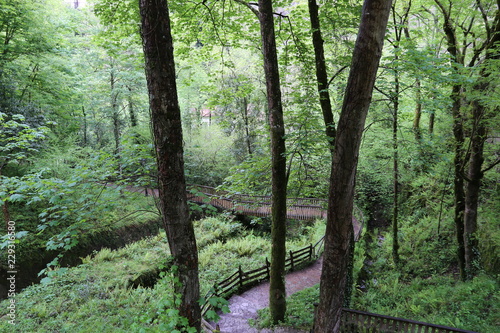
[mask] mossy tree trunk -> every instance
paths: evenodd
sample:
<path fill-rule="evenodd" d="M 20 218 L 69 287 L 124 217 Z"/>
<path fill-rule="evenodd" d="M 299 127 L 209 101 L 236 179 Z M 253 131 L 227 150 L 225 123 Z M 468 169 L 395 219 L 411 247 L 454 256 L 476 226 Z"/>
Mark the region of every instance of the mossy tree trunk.
<path fill-rule="evenodd" d="M 145 58 L 146 76 L 148 86 L 152 125 L 158 168 L 158 181 L 160 201 L 160 207 L 174 265 L 178 267 L 174 277 L 179 281 L 175 285 L 175 293 L 180 296 L 179 315 L 188 319 L 189 325 L 200 331 L 201 327 L 201 319 L 198 267 L 198 254 L 193 225 L 190 221 L 187 202 L 183 155 L 183 141 L 180 110 L 178 100 L 173 52 L 173 46 L 167 0 L 140 0 L 141 28 L 141 33 Z"/>
<path fill-rule="evenodd" d="M 286 237 L 286 208 L 287 184 L 285 150 L 285 134 L 278 63 L 275 36 L 272 0 L 259 0 L 259 15 L 266 82 L 270 127 L 272 166 L 272 229 L 271 233 L 272 243 L 269 299 L 271 316 L 273 323 L 277 323 L 284 320 L 286 309 L 285 270 L 286 249 L 285 245 Z"/>
<path fill-rule="evenodd" d="M 466 279 L 471 279 L 479 273 L 480 266 L 479 241 L 476 234 L 477 228 L 478 211 L 481 182 L 485 171 L 494 167 L 490 166 L 484 170 L 482 169 L 484 160 L 484 148 L 491 119 L 499 110 L 499 106 L 493 107 L 492 110 L 486 106 L 487 102 L 481 97 L 491 95 L 491 74 L 494 67 L 491 62 L 500 60 L 499 46 L 500 38 L 500 2 L 498 2 L 495 20 L 490 31 L 490 39 L 486 48 L 485 60 L 477 81 L 473 88 L 476 96 L 472 101 L 472 120 L 473 122 L 470 143 L 470 152 L 465 195 L 464 230 L 464 259 Z"/>

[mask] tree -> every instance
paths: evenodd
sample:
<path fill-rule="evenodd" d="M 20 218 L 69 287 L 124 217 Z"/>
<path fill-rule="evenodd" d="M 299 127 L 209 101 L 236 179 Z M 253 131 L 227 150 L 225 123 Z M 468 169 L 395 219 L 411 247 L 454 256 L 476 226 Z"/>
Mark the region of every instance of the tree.
<path fill-rule="evenodd" d="M 281 97 L 280 80 L 276 47 L 272 0 L 259 0 L 259 19 L 261 28 L 262 48 L 266 81 L 270 128 L 272 164 L 272 229 L 271 234 L 272 244 L 269 301 L 272 321 L 276 323 L 284 320 L 286 309 L 285 268 L 286 250 L 285 246 L 286 236 L 286 208 L 287 186 L 285 150 L 285 132 Z"/>
<path fill-rule="evenodd" d="M 362 11 L 361 21 L 353 55 L 352 63 L 341 113 L 337 128 L 333 160 L 331 173 L 324 257 L 320 286 L 320 299 L 315 318 L 315 330 L 322 332 L 339 332 L 342 308 L 344 297 L 351 246 L 353 239 L 352 214 L 356 171 L 359 149 L 365 121 L 371 99 L 373 88 L 382 51 L 384 37 L 391 6 L 391 0 L 365 0 Z"/>
<path fill-rule="evenodd" d="M 0 107 L 0 177 L 4 176 L 3 169 L 10 163 L 18 163 L 29 158 L 32 154 L 37 152 L 40 147 L 40 143 L 46 136 L 48 129 L 45 125 L 45 120 L 43 116 L 33 117 L 31 123 L 27 121 L 25 116 L 21 114 L 6 115 Z M 10 216 L 8 200 L 2 201 L 2 209 L 6 227 L 8 231 L 8 224 L 10 220 Z M 23 110 L 17 110 L 18 112 Z"/>
<path fill-rule="evenodd" d="M 327 71 L 325 59 L 323 41 L 319 19 L 317 0 L 308 0 L 308 5 L 311 24 L 312 36 L 312 40 L 314 48 L 315 60 L 316 76 L 318 84 L 318 90 L 321 108 L 326 128 L 326 134 L 330 144 L 331 152 L 333 155 L 335 135 L 335 125 L 328 86 L 329 86 L 327 75 Z"/>
<path fill-rule="evenodd" d="M 177 94 L 175 68 L 173 54 L 173 47 L 167 1 L 161 0 L 139 0 L 141 19 L 141 33 L 145 58 L 145 68 L 149 94 L 152 126 L 157 158 L 160 207 L 174 265 L 178 267 L 175 273 L 179 283 L 175 285 L 175 292 L 180 295 L 179 315 L 187 318 L 190 326 L 195 327 L 199 332 L 201 325 L 201 314 L 199 300 L 198 256 L 193 226 L 189 219 L 184 171 L 182 129 L 181 122 L 181 117 Z"/>
<path fill-rule="evenodd" d="M 497 0 L 497 9 L 493 11 L 493 1 L 488 3 L 491 10 L 487 11 L 480 1 L 476 1 L 473 5 L 473 10 L 467 10 L 465 16 L 459 20 L 454 15 L 461 12 L 462 7 L 450 1 L 434 0 L 443 16 L 443 30 L 447 43 L 447 48 L 450 58 L 450 66 L 451 72 L 456 78 L 453 83 L 451 92 L 454 144 L 454 218 L 458 248 L 458 260 L 462 281 L 473 277 L 477 271 L 478 257 L 477 240 L 475 234 L 477 227 L 477 212 L 480 184 L 484 171 L 482 169 L 484 144 L 487 132 L 487 115 L 486 98 L 473 97 L 473 101 L 469 100 L 468 96 L 482 94 L 489 90 L 488 78 L 491 74 L 491 68 L 487 70 L 485 66 L 477 66 L 483 62 L 491 63 L 497 57 L 498 47 L 500 11 L 500 5 Z M 466 83 L 469 79 L 462 76 L 465 75 L 475 77 L 476 82 L 472 87 L 468 87 Z M 470 148 L 466 148 L 467 138 L 470 132 Z M 474 72 L 476 67 L 481 68 L 479 75 Z M 470 115 L 468 104 L 472 103 L 472 112 Z M 472 126 L 467 122 L 468 118 L 472 118 Z M 469 164 L 467 177 L 464 171 Z M 493 18 L 488 15 L 495 13 Z"/>
<path fill-rule="evenodd" d="M 471 102 L 472 126 L 470 145 L 469 164 L 466 177 L 464 224 L 464 259 L 466 278 L 470 279 L 478 273 L 479 254 L 479 240 L 476 235 L 477 229 L 477 220 L 481 182 L 485 171 L 490 169 L 499 162 L 498 160 L 493 164 L 483 169 L 482 166 L 484 162 L 484 147 L 487 137 L 489 129 L 489 122 L 493 116 L 494 112 L 498 112 L 499 108 L 498 105 L 489 106 L 488 100 L 481 96 L 498 93 L 498 83 L 490 76 L 496 71 L 500 57 L 500 2 L 497 2 L 497 8 L 495 17 L 492 27 L 488 26 L 488 21 L 485 22 L 489 37 L 485 49 L 484 63 L 482 64 L 480 72 L 475 84 L 472 88 L 473 94 Z M 478 3 L 479 9 L 484 12 L 479 1 Z"/>

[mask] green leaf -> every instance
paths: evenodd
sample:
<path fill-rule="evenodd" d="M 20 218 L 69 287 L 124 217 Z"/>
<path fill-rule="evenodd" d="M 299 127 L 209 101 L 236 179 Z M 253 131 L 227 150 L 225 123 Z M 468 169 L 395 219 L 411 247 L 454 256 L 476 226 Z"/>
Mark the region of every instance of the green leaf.
<path fill-rule="evenodd" d="M 41 279 L 40 282 L 42 284 L 47 284 L 51 282 L 52 280 L 52 278 L 50 277 L 45 277 Z"/>
<path fill-rule="evenodd" d="M 22 200 L 26 197 L 24 195 L 20 194 L 12 194 L 9 199 L 9 201 L 13 202 L 17 202 Z"/>

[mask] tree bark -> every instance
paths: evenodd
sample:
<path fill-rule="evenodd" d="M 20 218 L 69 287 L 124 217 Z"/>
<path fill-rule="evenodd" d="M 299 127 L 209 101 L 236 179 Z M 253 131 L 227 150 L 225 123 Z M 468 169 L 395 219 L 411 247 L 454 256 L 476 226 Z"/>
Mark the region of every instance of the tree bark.
<path fill-rule="evenodd" d="M 325 61 L 323 41 L 320 24 L 318 6 L 315 0 L 308 0 L 308 4 L 311 24 L 312 36 L 315 58 L 315 65 L 319 98 L 326 129 L 326 135 L 329 142 L 330 151 L 333 157 L 335 141 L 335 134 L 336 130 L 328 87 L 329 86 L 328 81 L 326 63 Z"/>
<path fill-rule="evenodd" d="M 243 105 L 244 126 L 245 134 L 245 140 L 247 148 L 248 156 L 252 156 L 253 153 L 252 148 L 252 142 L 250 132 L 250 127 L 248 111 L 249 104 L 247 99 L 245 96 L 242 101 Z"/>
<path fill-rule="evenodd" d="M 434 111 L 431 111 L 429 115 L 429 123 L 428 132 L 431 136 L 432 135 L 434 134 L 434 131 L 435 115 Z"/>
<path fill-rule="evenodd" d="M 130 120 L 130 126 L 132 127 L 136 127 L 138 126 L 138 122 L 136 112 L 134 106 L 134 102 L 133 102 L 131 97 L 129 97 L 128 101 L 128 105 Z"/>
<path fill-rule="evenodd" d="M 113 130 L 115 145 L 115 154 L 118 154 L 120 149 L 120 122 L 119 115 L 118 96 L 118 92 L 115 91 L 115 85 L 116 81 L 114 69 L 114 59 L 111 58 L 110 84 L 111 96 L 111 102 L 113 126 Z"/>
<path fill-rule="evenodd" d="M 270 128 L 272 163 L 272 244 L 269 299 L 271 316 L 273 323 L 284 320 L 286 308 L 285 275 L 285 269 L 286 249 L 285 245 L 286 237 L 286 204 L 287 188 L 286 165 L 283 112 L 281 98 L 280 81 L 276 47 L 272 4 L 272 0 L 259 0 L 259 17 L 262 41 L 262 49 L 264 60 Z"/>
<path fill-rule="evenodd" d="M 462 84 L 457 82 L 452 88 L 451 98 L 452 102 L 453 132 L 455 141 L 454 146 L 454 203 L 455 207 L 454 214 L 454 220 L 456 231 L 457 247 L 457 256 L 461 278 L 465 281 L 465 260 L 464 256 L 465 250 L 463 234 L 464 230 L 465 195 L 464 186 L 463 172 L 464 158 L 464 149 L 463 147 L 465 140 L 461 110 L 462 100 Z M 458 71 L 458 67 L 464 66 L 464 58 L 459 49 L 455 30 L 450 18 L 450 14 L 446 8 L 441 4 L 440 0 L 434 0 L 442 12 L 444 19 L 443 29 L 447 40 L 447 50 L 451 57 L 450 64 L 454 71 Z"/>
<path fill-rule="evenodd" d="M 473 101 L 473 118 L 475 122 L 471 139 L 471 154 L 470 154 L 465 195 L 464 228 L 463 240 L 464 244 L 464 257 L 465 279 L 471 279 L 479 272 L 480 264 L 479 251 L 478 247 L 479 243 L 476 235 L 477 227 L 477 218 L 480 188 L 483 175 L 481 168 L 484 160 L 483 155 L 484 143 L 486 139 L 486 127 L 483 120 L 485 113 L 485 108 L 477 101 Z"/>
<path fill-rule="evenodd" d="M 88 133 L 87 117 L 85 109 L 86 108 L 82 105 L 83 123 L 83 146 L 87 146 L 88 142 L 87 131 Z"/>
<path fill-rule="evenodd" d="M 418 77 L 416 80 L 416 102 L 414 118 L 413 125 L 413 130 L 417 144 L 421 144 L 422 135 L 421 132 L 420 124 L 422 109 L 421 85 L 420 80 Z"/>
<path fill-rule="evenodd" d="M 398 122 L 399 100 L 399 92 L 400 88 L 399 79 L 399 71 L 395 69 L 395 89 L 393 99 L 393 126 L 392 130 L 393 140 L 393 206 L 392 229 L 393 242 L 392 249 L 392 254 L 394 262 L 398 267 L 400 262 L 399 251 L 398 228 L 399 204 L 399 167 L 398 144 Z"/>
<path fill-rule="evenodd" d="M 350 73 L 336 135 L 334 155 L 331 174 L 324 258 L 320 286 L 320 300 L 315 319 L 315 332 L 339 332 L 342 307 L 344 296 L 353 230 L 352 223 L 352 213 L 356 171 L 361 139 L 382 51 L 384 38 L 392 0 L 365 0 L 363 7 L 358 37 L 356 41 Z"/>
<path fill-rule="evenodd" d="M 141 32 L 145 57 L 145 66 L 149 95 L 152 125 L 158 168 L 158 181 L 160 201 L 160 206 L 164 227 L 166 231 L 173 263 L 177 268 L 174 273 L 179 282 L 175 284 L 175 293 L 180 296 L 179 314 L 188 319 L 189 325 L 200 331 L 201 323 L 201 314 L 199 302 L 198 254 L 193 226 L 189 219 L 184 171 L 182 127 L 180 110 L 178 100 L 173 52 L 173 46 L 167 0 L 140 0 Z"/>
<path fill-rule="evenodd" d="M 489 118 L 492 116 L 479 97 L 472 101 L 472 113 L 473 127 L 470 141 L 471 149 L 465 194 L 464 233 L 464 253 L 465 279 L 471 279 L 479 273 L 480 267 L 479 241 L 476 235 L 479 200 L 481 181 L 484 175 L 482 168 L 484 160 L 483 152 L 488 130 L 487 126 Z M 477 82 L 473 88 L 478 96 L 482 96 L 486 95 L 490 87 L 490 82 L 489 77 L 491 73 L 487 66 L 489 66 L 491 61 L 500 59 L 498 51 L 498 44 L 500 41 L 500 0 L 496 12 L 496 18 L 491 31 L 491 35 L 486 52 L 484 66 L 481 71 Z"/>

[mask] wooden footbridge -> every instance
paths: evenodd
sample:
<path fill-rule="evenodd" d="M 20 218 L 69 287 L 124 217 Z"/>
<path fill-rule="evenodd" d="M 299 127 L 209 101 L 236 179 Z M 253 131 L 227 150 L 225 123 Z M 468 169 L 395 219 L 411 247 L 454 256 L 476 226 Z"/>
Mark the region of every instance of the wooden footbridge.
<path fill-rule="evenodd" d="M 272 202 L 270 196 L 248 195 L 219 190 L 215 188 L 207 186 L 192 184 L 187 184 L 187 199 L 193 203 L 211 205 L 219 209 L 233 212 L 235 214 L 259 217 L 264 217 L 271 216 L 271 210 Z M 327 200 L 315 198 L 287 198 L 287 218 L 292 219 L 308 221 L 313 221 L 319 218 L 326 218 L 327 212 Z M 360 210 L 356 208 L 354 212 L 352 220 L 354 231 L 355 241 L 359 239 L 362 229 L 363 216 Z M 132 192 L 142 192 L 148 195 L 158 196 L 158 190 L 132 186 L 125 186 L 126 190 Z M 105 186 L 117 186 L 110 183 Z"/>
<path fill-rule="evenodd" d="M 264 217 L 271 216 L 271 196 L 262 196 L 242 194 L 237 194 L 225 191 L 222 191 L 212 187 L 191 184 L 187 186 L 187 196 L 189 201 L 201 204 L 208 204 L 221 209 L 244 215 L 260 217 Z M 287 218 L 292 219 L 308 221 L 312 221 L 321 218 L 326 218 L 327 212 L 327 200 L 314 198 L 287 198 Z M 362 213 L 357 209 L 358 217 L 353 217 L 352 221 L 354 229 L 355 240 L 358 240 L 362 229 Z"/>

